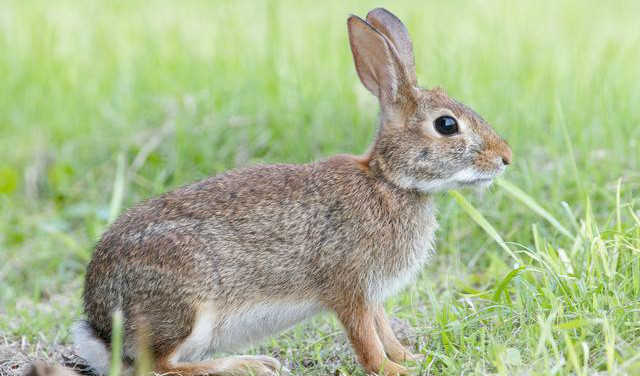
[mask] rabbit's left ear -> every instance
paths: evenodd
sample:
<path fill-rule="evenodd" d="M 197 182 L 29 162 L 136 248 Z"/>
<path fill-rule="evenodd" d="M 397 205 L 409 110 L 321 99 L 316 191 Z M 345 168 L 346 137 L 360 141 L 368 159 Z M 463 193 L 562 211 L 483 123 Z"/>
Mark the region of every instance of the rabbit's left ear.
<path fill-rule="evenodd" d="M 366 21 L 378 31 L 383 34 L 391 41 L 395 48 L 402 63 L 407 79 L 413 86 L 417 86 L 417 81 L 415 69 L 415 61 L 412 43 L 407 29 L 403 23 L 394 14 L 383 8 L 377 8 L 370 11 L 366 17 Z"/>
<path fill-rule="evenodd" d="M 383 110 L 400 99 L 408 91 L 403 89 L 408 88 L 409 81 L 404 73 L 405 69 L 394 46 L 386 36 L 378 31 L 367 22 L 352 14 L 348 19 L 349 39 L 356 69 L 361 81 L 366 88 L 378 98 Z"/>

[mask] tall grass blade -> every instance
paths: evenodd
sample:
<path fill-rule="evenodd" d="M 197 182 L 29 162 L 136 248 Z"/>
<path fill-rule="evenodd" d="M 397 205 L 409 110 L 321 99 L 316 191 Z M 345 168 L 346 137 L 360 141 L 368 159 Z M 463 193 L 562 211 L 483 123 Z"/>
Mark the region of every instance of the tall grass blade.
<path fill-rule="evenodd" d="M 580 227 L 580 226 L 576 217 L 572 211 L 569 205 L 566 201 L 561 201 L 561 205 L 567 214 L 571 222 L 572 226 L 575 230 L 579 231 Z"/>
<path fill-rule="evenodd" d="M 114 312 L 112 319 L 111 351 L 112 356 L 111 365 L 110 369 L 109 376 L 120 376 L 122 369 L 122 353 L 123 331 L 123 316 L 121 311 L 118 310 Z"/>
<path fill-rule="evenodd" d="M 496 184 L 513 197 L 520 201 L 537 214 L 545 219 L 561 233 L 569 238 L 573 239 L 576 237 L 552 215 L 539 204 L 529 195 L 513 184 L 503 179 L 497 179 Z"/>
<path fill-rule="evenodd" d="M 636 223 L 636 226 L 640 227 L 640 217 L 635 213 L 633 208 L 631 206 L 628 211 L 629 211 L 629 213 Z"/>
<path fill-rule="evenodd" d="M 608 318 L 604 315 L 603 322 L 603 330 L 605 338 L 605 348 L 606 354 L 607 370 L 609 374 L 614 374 L 615 370 L 615 332 L 614 328 L 610 324 Z"/>
<path fill-rule="evenodd" d="M 506 290 L 506 288 L 511 280 L 514 278 L 524 270 L 527 268 L 523 266 L 518 268 L 517 268 L 509 272 L 498 285 L 496 288 L 496 290 L 493 298 L 494 302 L 498 303 L 501 296 Z"/>
<path fill-rule="evenodd" d="M 556 100 L 556 109 L 555 114 L 557 118 L 556 121 L 562 127 L 563 134 L 569 155 L 572 168 L 575 180 L 579 191 L 584 196 L 585 192 L 580 176 L 576 161 L 575 154 L 572 141 L 567 126 L 563 108 L 559 100 Z"/>
<path fill-rule="evenodd" d="M 125 185 L 126 164 L 125 157 L 124 153 L 119 153 L 117 160 L 116 175 L 114 180 L 112 196 L 110 204 L 109 214 L 108 221 L 110 223 L 114 221 L 119 213 L 121 208 L 124 195 Z"/>
<path fill-rule="evenodd" d="M 150 334 L 149 326 L 146 320 L 141 318 L 136 330 L 137 342 L 137 356 L 135 360 L 135 376 L 145 376 L 150 374 L 152 367 L 152 357 L 150 349 L 150 340 L 149 338 Z"/>
<path fill-rule="evenodd" d="M 515 254 L 508 246 L 496 230 L 476 208 L 470 203 L 457 191 L 449 191 L 449 193 L 456 201 L 461 208 L 484 230 L 490 237 L 494 239 L 499 246 L 507 252 L 517 263 L 521 263 L 520 259 Z"/>
<path fill-rule="evenodd" d="M 569 336 L 566 332 L 564 334 L 563 332 L 565 344 L 567 345 L 568 358 L 577 375 L 584 375 L 584 372 L 580 366 L 576 350 Z"/>
<path fill-rule="evenodd" d="M 621 203 L 620 199 L 621 191 L 622 178 L 619 178 L 617 183 L 616 192 L 616 229 L 619 235 L 622 231 L 621 210 Z"/>

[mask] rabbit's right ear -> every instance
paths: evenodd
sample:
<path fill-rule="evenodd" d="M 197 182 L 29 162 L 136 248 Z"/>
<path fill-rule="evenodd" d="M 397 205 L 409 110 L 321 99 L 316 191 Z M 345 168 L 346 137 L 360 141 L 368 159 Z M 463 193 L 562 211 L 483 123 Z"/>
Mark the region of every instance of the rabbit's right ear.
<path fill-rule="evenodd" d="M 399 92 L 403 86 L 409 84 L 406 73 L 396 49 L 386 36 L 377 31 L 367 22 L 352 14 L 348 19 L 349 40 L 357 72 L 361 81 L 366 88 L 377 97 L 383 106 L 397 101 Z"/>

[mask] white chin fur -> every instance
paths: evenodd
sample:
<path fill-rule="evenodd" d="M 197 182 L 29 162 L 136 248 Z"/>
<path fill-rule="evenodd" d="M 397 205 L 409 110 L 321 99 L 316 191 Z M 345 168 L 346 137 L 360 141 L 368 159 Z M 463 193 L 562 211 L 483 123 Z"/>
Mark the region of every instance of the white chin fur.
<path fill-rule="evenodd" d="M 425 181 L 421 181 L 409 176 L 404 176 L 398 179 L 398 184 L 404 188 L 411 189 L 416 189 L 425 193 L 435 193 L 458 188 L 471 187 L 475 187 L 481 190 L 490 186 L 495 176 L 480 172 L 471 167 L 468 167 L 457 172 L 445 179 L 436 179 Z"/>

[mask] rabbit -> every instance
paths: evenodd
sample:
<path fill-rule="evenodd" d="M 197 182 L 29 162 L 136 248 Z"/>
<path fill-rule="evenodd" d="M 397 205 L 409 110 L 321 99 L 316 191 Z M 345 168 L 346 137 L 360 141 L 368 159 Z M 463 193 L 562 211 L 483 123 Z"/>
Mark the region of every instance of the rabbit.
<path fill-rule="evenodd" d="M 434 254 L 434 233 L 437 227 L 433 195 L 446 189 L 489 185 L 511 163 L 512 149 L 477 113 L 448 96 L 441 88 L 425 89 L 417 85 L 412 43 L 404 24 L 390 12 L 378 7 L 367 14 L 366 21 L 352 14 L 348 19 L 348 37 L 357 73 L 363 85 L 380 101 L 379 129 L 370 148 L 363 156 L 339 155 L 304 165 L 263 165 L 228 171 L 137 204 L 123 213 L 102 236 L 87 267 L 83 300 L 87 318 L 74 326 L 75 350 L 101 374 L 108 373 L 113 312 L 121 311 L 124 318 L 122 363 L 130 370 L 136 358 L 140 333 L 145 333 L 156 372 L 189 375 L 275 375 L 286 371 L 276 359 L 265 356 L 233 356 L 211 358 L 217 352 L 230 352 L 281 331 L 320 312 L 332 312 L 339 319 L 361 366 L 369 373 L 403 375 L 411 372 L 402 362 L 421 359 L 403 346 L 395 336 L 383 307 L 384 300 L 404 289 Z"/>

